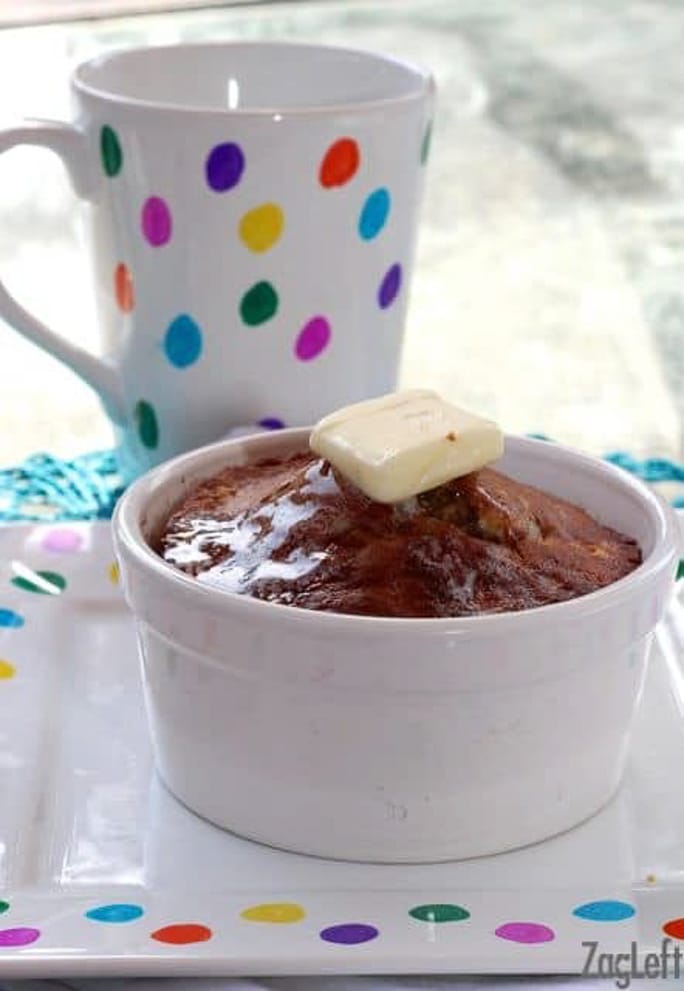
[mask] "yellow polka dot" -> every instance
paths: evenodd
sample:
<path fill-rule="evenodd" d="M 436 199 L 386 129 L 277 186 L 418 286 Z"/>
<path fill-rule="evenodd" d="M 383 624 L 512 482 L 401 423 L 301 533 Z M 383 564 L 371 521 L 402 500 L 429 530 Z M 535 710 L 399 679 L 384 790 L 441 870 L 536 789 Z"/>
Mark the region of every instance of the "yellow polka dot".
<path fill-rule="evenodd" d="M 247 212 L 240 221 L 239 230 L 240 238 L 249 250 L 259 253 L 269 250 L 280 238 L 284 227 L 284 215 L 282 209 L 275 203 L 266 203 Z"/>
<path fill-rule="evenodd" d="M 119 584 L 120 576 L 120 571 L 118 563 L 115 561 L 110 564 L 108 571 L 108 577 L 112 584 L 117 585 Z"/>
<path fill-rule="evenodd" d="M 16 670 L 14 666 L 10 663 L 6 661 L 0 659 L 0 679 L 8 679 L 12 678 L 16 674 Z"/>
<path fill-rule="evenodd" d="M 299 904 L 283 902 L 285 903 L 266 903 L 253 906 L 241 911 L 241 917 L 248 921 L 279 924 L 286 923 L 293 923 L 301 921 L 306 915 L 305 911 Z"/>

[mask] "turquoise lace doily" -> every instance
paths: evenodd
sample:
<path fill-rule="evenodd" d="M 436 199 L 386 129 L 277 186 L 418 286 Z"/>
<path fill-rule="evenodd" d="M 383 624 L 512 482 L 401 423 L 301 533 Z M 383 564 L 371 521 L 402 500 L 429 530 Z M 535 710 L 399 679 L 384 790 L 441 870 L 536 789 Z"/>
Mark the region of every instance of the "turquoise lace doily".
<path fill-rule="evenodd" d="M 35 454 L 19 466 L 0 470 L 0 522 L 37 521 L 65 521 L 109 519 L 124 487 L 118 475 L 114 457 L 111 451 L 88 453 L 70 460 L 59 459 L 47 454 Z M 675 506 L 684 507 L 684 465 L 662 458 L 637 459 L 625 452 L 617 452 L 606 455 L 606 459 L 656 486 L 674 484 L 678 491 L 667 494 Z"/>

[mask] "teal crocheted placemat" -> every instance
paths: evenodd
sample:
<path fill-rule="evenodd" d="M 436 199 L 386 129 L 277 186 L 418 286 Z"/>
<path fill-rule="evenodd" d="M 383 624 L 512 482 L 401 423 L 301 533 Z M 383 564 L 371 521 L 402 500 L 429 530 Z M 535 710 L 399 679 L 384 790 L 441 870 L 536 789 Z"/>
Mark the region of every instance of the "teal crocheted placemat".
<path fill-rule="evenodd" d="M 39 521 L 64 521 L 110 519 L 116 502 L 125 489 L 118 474 L 114 457 L 111 451 L 89 453 L 67 461 L 47 454 L 35 454 L 18 466 L 0 470 L 0 522 Z"/>
<path fill-rule="evenodd" d="M 118 474 L 112 451 L 103 451 L 85 454 L 70 460 L 59 459 L 47 454 L 35 454 L 19 466 L 0 470 L 0 522 L 97 520 L 110 518 L 117 500 L 122 493 L 124 487 Z M 684 507 L 684 465 L 662 458 L 637 459 L 624 451 L 606 455 L 606 459 L 656 486 L 671 487 L 675 491 L 666 493 L 676 507 Z"/>

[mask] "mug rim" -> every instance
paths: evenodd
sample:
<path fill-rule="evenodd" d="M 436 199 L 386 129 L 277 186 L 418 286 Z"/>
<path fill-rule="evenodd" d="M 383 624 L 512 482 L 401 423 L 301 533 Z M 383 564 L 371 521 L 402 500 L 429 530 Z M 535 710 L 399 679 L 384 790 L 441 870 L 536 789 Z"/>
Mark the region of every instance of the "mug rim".
<path fill-rule="evenodd" d="M 435 80 L 430 70 L 410 60 L 368 49 L 288 40 L 230 40 L 183 42 L 172 44 L 135 46 L 110 50 L 78 64 L 72 74 L 72 86 L 77 93 L 109 103 L 130 108 L 179 113 L 228 115 L 243 118 L 310 116 L 326 116 L 344 113 L 364 113 L 420 101 L 435 92 Z M 116 60 L 134 58 L 145 52 L 166 53 L 180 50 L 195 51 L 246 49 L 257 49 L 314 51 L 353 56 L 361 56 L 376 63 L 393 65 L 413 77 L 416 86 L 410 91 L 399 95 L 359 100 L 342 101 L 324 105 L 315 103 L 292 106 L 234 107 L 214 107 L 201 104 L 183 104 L 168 100 L 128 96 L 86 78 L 88 73 L 93 73 Z"/>

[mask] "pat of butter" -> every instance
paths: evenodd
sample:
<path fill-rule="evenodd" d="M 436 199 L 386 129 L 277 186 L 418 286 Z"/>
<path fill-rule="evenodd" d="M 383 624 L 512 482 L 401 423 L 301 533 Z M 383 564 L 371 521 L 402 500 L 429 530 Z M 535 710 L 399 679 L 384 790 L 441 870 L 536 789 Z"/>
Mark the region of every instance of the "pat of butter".
<path fill-rule="evenodd" d="M 407 390 L 348 406 L 322 419 L 313 429 L 310 438 L 310 446 L 313 452 L 329 461 L 339 472 L 373 500 L 384 503 L 396 503 L 436 487 L 450 480 L 481 468 L 503 454 L 503 435 L 496 424 L 447 403 L 435 392 L 428 390 Z"/>

